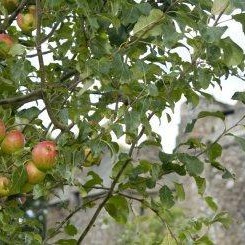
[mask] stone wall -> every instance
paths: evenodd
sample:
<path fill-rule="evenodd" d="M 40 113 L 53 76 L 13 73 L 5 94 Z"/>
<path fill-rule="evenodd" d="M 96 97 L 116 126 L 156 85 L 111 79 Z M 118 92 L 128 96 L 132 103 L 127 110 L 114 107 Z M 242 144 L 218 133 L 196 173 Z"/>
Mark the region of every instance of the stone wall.
<path fill-rule="evenodd" d="M 218 170 L 211 168 L 209 164 L 206 164 L 204 174 L 207 179 L 207 186 L 205 194 L 208 195 L 213 196 L 222 211 L 228 211 L 235 220 L 230 229 L 226 230 L 220 225 L 216 225 L 212 230 L 213 237 L 217 244 L 228 245 L 239 245 L 244 244 L 245 238 L 245 188 L 245 154 L 231 136 L 227 136 L 218 141 L 223 147 L 222 157 L 219 160 L 224 166 L 236 175 L 235 181 L 222 179 L 221 174 Z M 200 104 L 197 108 L 193 109 L 189 106 L 185 105 L 182 106 L 181 123 L 179 129 L 178 143 L 185 141 L 189 137 L 196 137 L 202 139 L 202 142 L 214 141 L 222 132 L 224 128 L 224 124 L 220 119 L 212 117 L 208 117 L 198 120 L 192 133 L 184 133 L 186 125 L 193 119 L 196 118 L 200 111 L 222 111 L 226 114 L 226 121 L 225 119 L 226 128 L 230 127 L 240 120 L 245 113 L 244 105 L 238 104 L 235 106 L 230 106 L 220 103 L 208 103 L 207 101 L 201 100 Z M 188 201 L 192 203 L 189 213 L 192 217 L 203 213 L 207 214 L 209 211 L 204 203 L 197 195 L 197 189 L 195 183 L 189 179 L 184 182 L 187 187 L 187 195 Z M 244 128 L 239 128 L 230 131 L 244 138 Z"/>

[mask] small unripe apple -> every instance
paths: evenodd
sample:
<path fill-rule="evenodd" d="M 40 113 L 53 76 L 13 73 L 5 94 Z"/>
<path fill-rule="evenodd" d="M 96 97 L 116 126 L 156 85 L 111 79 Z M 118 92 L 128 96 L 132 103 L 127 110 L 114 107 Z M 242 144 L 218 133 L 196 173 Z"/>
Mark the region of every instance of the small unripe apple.
<path fill-rule="evenodd" d="M 6 128 L 4 123 L 0 118 L 0 141 L 2 141 L 5 136 L 6 132 Z"/>
<path fill-rule="evenodd" d="M 29 33 L 36 29 L 36 9 L 35 5 L 30 5 L 27 12 L 18 14 L 17 19 L 17 23 L 21 30 L 25 33 Z"/>
<path fill-rule="evenodd" d="M 6 58 L 8 55 L 8 53 L 11 48 L 14 44 L 14 40 L 7 34 L 1 33 L 0 36 L 0 57 L 2 58 Z"/>
<path fill-rule="evenodd" d="M 4 153 L 11 154 L 16 152 L 24 148 L 25 142 L 25 138 L 23 134 L 18 130 L 12 130 L 8 132 L 7 133 L 1 145 L 1 148 Z"/>
<path fill-rule="evenodd" d="M 32 153 L 32 160 L 36 166 L 39 170 L 44 171 L 51 169 L 55 165 L 57 156 L 58 154 L 57 148 L 55 142 L 51 141 L 42 141 L 44 142 L 40 142 L 33 148 Z"/>
<path fill-rule="evenodd" d="M 10 188 L 10 181 L 7 177 L 1 176 L 0 179 L 0 197 L 7 196 L 9 194 Z"/>
<path fill-rule="evenodd" d="M 92 152 L 90 148 L 85 148 L 84 151 L 84 159 L 83 166 L 85 167 L 89 167 L 93 165 L 99 165 L 102 159 L 102 156 L 101 155 L 97 156 L 95 156 Z"/>
<path fill-rule="evenodd" d="M 8 12 L 8 13 L 12 13 L 18 6 L 19 2 L 19 0 L 2 0 L 2 4 L 4 7 Z"/>
<path fill-rule="evenodd" d="M 28 179 L 28 183 L 33 184 L 37 184 L 43 181 L 45 177 L 45 173 L 44 173 L 37 168 L 32 161 L 29 161 L 25 166 L 27 173 Z"/>

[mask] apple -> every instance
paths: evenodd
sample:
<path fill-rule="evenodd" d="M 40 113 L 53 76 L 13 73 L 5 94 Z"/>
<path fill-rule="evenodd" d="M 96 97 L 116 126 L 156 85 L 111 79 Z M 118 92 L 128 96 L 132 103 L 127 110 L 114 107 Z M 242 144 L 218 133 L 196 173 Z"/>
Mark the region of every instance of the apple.
<path fill-rule="evenodd" d="M 99 165 L 102 159 L 102 156 L 101 155 L 97 156 L 95 156 L 92 152 L 90 148 L 85 148 L 84 151 L 84 161 L 83 166 L 85 167 L 89 167 L 93 165 Z"/>
<path fill-rule="evenodd" d="M 12 130 L 8 132 L 7 133 L 1 145 L 1 148 L 4 153 L 11 154 L 16 152 L 24 148 L 25 142 L 25 138 L 23 134 L 18 130 Z"/>
<path fill-rule="evenodd" d="M 27 173 L 28 179 L 28 183 L 33 184 L 37 184 L 43 181 L 45 177 L 45 173 L 44 173 L 37 168 L 32 161 L 29 161 L 25 166 Z"/>
<path fill-rule="evenodd" d="M 18 14 L 17 19 L 17 23 L 21 30 L 25 33 L 29 33 L 36 29 L 36 9 L 35 5 L 31 5 L 30 7 L 29 5 L 28 11 L 23 13 Z"/>
<path fill-rule="evenodd" d="M 2 0 L 2 4 L 4 7 L 8 12 L 9 13 L 15 12 L 13 11 L 18 7 L 19 1 L 20 0 Z"/>
<path fill-rule="evenodd" d="M 14 44 L 14 40 L 7 34 L 1 33 L 0 36 L 0 57 L 2 58 L 6 58 L 8 54 L 9 51 Z"/>
<path fill-rule="evenodd" d="M 4 123 L 0 118 L 0 141 L 2 141 L 5 136 L 6 132 L 6 128 Z"/>
<path fill-rule="evenodd" d="M 32 160 L 36 166 L 39 170 L 44 171 L 51 169 L 55 165 L 57 156 L 58 154 L 57 148 L 55 142 L 51 141 L 43 141 L 41 142 L 40 142 L 33 148 L 32 153 Z"/>
<path fill-rule="evenodd" d="M 0 177 L 0 197 L 7 196 L 9 194 L 10 186 L 10 181 L 7 177 L 1 176 Z"/>

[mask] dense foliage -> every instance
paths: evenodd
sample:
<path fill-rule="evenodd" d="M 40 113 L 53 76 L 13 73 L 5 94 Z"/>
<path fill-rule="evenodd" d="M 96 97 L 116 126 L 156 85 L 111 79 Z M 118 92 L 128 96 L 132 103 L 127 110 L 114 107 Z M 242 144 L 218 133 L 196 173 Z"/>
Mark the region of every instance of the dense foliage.
<path fill-rule="evenodd" d="M 212 198 L 205 195 L 205 178 L 202 174 L 206 164 L 210 164 L 219 170 L 224 179 L 234 177 L 218 160 L 222 153 L 222 148 L 218 141 L 231 130 L 225 127 L 224 132 L 213 142 L 206 144 L 197 139 L 184 142 L 190 147 L 190 152 L 181 152 L 177 146 L 173 154 L 166 154 L 161 149 L 161 137 L 152 130 L 150 121 L 153 116 L 160 118 L 166 109 L 174 110 L 175 105 L 183 96 L 194 106 L 198 105 L 200 95 L 209 100 L 213 97 L 203 91 L 211 85 L 219 84 L 222 77 L 227 79 L 231 76 L 241 77 L 244 70 L 244 52 L 230 37 L 224 37 L 227 27 L 221 16 L 226 14 L 231 19 L 241 23 L 245 31 L 245 4 L 238 0 L 169 0 L 163 1 L 145 0 L 141 1 L 125 0 L 33 0 L 11 1 L 5 0 L 0 3 L 1 18 L 0 29 L 0 117 L 5 123 L 7 130 L 15 128 L 21 131 L 26 137 L 25 148 L 11 154 L 1 152 L 0 172 L 2 177 L 7 177 L 11 182 L 8 193 L 1 196 L 0 227 L 0 240 L 8 245 L 10 239 L 17 244 L 40 244 L 61 231 L 62 225 L 49 232 L 44 231 L 44 227 L 38 218 L 28 216 L 27 211 L 32 199 L 39 201 L 39 214 L 43 211 L 54 188 L 62 188 L 66 185 L 76 186 L 83 195 L 83 206 L 77 207 L 77 211 L 85 207 L 87 203 L 91 204 L 90 192 L 97 188 L 103 188 L 104 194 L 98 197 L 101 201 L 85 230 L 69 225 L 67 234 L 78 235 L 76 239 L 60 240 L 60 244 L 80 244 L 90 230 L 100 212 L 104 208 L 117 222 L 126 223 L 130 211 L 129 200 L 134 200 L 155 213 L 167 229 L 166 237 L 174 244 L 212 244 L 210 238 L 202 230 L 216 222 L 220 222 L 227 226 L 230 221 L 226 213 L 221 213 Z M 177 230 L 168 223 L 172 208 L 177 202 L 185 199 L 185 188 L 182 184 L 182 176 L 188 176 L 195 179 L 200 194 L 211 208 L 214 215 L 199 219 Z M 55 166 L 47 171 L 44 180 L 27 190 L 22 190 L 28 181 L 25 164 L 31 157 L 31 150 L 38 142 L 51 139 L 57 142 L 59 153 Z M 88 177 L 82 180 L 78 176 L 84 169 L 100 163 L 104 153 L 110 151 L 112 162 L 111 186 L 103 186 L 103 179 L 92 171 L 88 171 Z M 132 160 L 135 147 L 142 147 L 147 145 L 159 146 L 160 161 L 156 163 Z M 198 118 L 189 124 L 186 131 L 191 132 L 197 119 L 209 116 L 219 118 L 225 122 L 225 116 L 220 112 L 206 112 L 199 113 Z M 159 187 L 158 183 L 172 172 L 179 176 L 179 182 Z M 129 149 L 127 153 L 123 153 L 115 139 L 125 135 Z M 245 93 L 237 91 L 232 98 L 245 102 Z M 152 189 L 157 189 L 158 194 L 153 199 L 148 192 Z M 245 140 L 236 136 L 244 151 Z M 186 52 L 188 57 L 184 60 L 180 55 L 181 50 Z M 134 190 L 135 195 L 129 195 L 128 190 Z M 138 144 L 144 135 L 147 139 Z M 194 155 L 192 149 L 196 149 Z"/>

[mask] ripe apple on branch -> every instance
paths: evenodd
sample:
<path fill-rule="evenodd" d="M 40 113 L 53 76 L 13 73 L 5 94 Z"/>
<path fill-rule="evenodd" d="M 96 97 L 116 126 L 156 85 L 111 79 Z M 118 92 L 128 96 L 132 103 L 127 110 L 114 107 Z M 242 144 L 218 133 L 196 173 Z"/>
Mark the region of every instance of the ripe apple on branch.
<path fill-rule="evenodd" d="M 25 193 L 29 192 L 33 189 L 34 185 L 43 182 L 47 171 L 52 169 L 55 166 L 58 155 L 57 147 L 54 141 L 43 141 L 36 144 L 31 152 L 32 160 L 29 160 L 25 163 L 23 163 L 24 171 L 25 169 L 27 175 L 27 179 L 23 186 L 21 186 L 21 193 Z M 1 146 L 1 152 L 7 154 L 2 157 L 9 157 L 15 159 L 14 154 L 24 149 L 25 143 L 25 137 L 23 133 L 16 129 L 8 131 L 3 121 L 0 119 L 0 141 L 2 141 Z M 0 197 L 2 197 L 11 195 L 11 182 L 15 182 L 10 180 L 11 178 L 7 176 L 0 176 Z M 10 167 L 10 173 L 6 171 L 6 175 L 10 175 L 14 170 L 15 172 L 16 165 L 12 163 L 12 167 Z"/>
<path fill-rule="evenodd" d="M 23 12 L 18 14 L 17 19 L 17 23 L 20 28 L 23 32 L 27 34 L 31 32 L 36 29 L 36 9 L 35 5 L 30 5 L 32 6 L 29 6 L 27 11 L 23 11 Z"/>
<path fill-rule="evenodd" d="M 0 59 L 6 59 L 4 58 L 8 57 L 8 53 L 13 46 L 14 45 L 14 41 L 12 37 L 11 36 L 7 34 L 1 33 L 0 36 Z"/>

